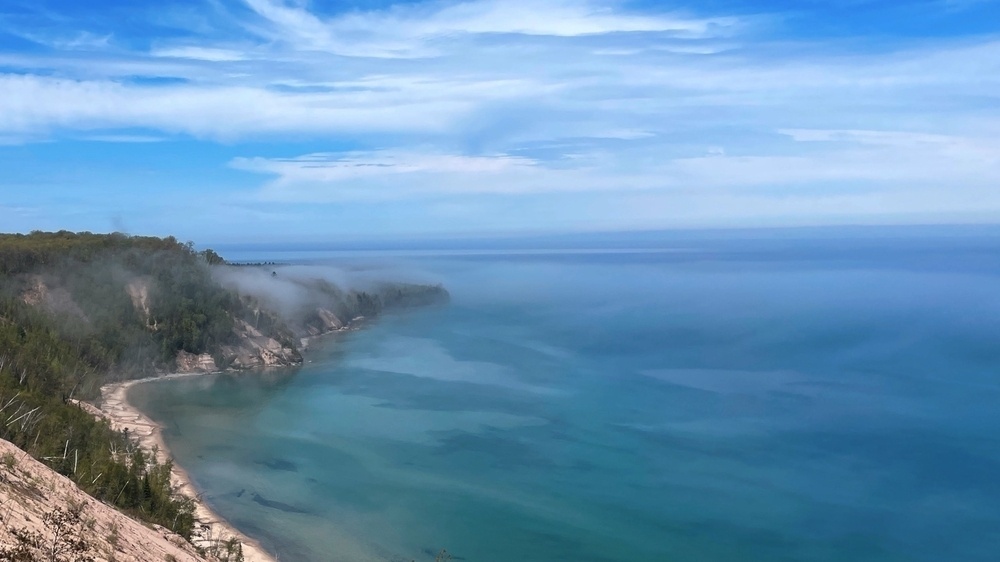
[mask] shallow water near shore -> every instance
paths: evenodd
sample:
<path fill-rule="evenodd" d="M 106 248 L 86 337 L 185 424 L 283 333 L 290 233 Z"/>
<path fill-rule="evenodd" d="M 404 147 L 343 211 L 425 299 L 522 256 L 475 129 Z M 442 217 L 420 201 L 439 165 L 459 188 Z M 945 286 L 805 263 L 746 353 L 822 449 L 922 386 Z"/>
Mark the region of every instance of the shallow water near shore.
<path fill-rule="evenodd" d="M 285 561 L 432 560 L 440 548 L 468 561 L 888 561 L 993 560 L 1000 547 L 1000 344 L 1000 243 L 996 237 L 933 237 L 873 242 L 814 240 L 684 240 L 622 251 L 484 252 L 398 254 L 289 253 L 284 260 L 331 264 L 368 275 L 444 283 L 454 296 L 450 305 L 391 313 L 360 330 L 317 341 L 300 369 L 186 378 L 134 386 L 129 400 L 165 426 L 164 440 L 214 508 Z"/>

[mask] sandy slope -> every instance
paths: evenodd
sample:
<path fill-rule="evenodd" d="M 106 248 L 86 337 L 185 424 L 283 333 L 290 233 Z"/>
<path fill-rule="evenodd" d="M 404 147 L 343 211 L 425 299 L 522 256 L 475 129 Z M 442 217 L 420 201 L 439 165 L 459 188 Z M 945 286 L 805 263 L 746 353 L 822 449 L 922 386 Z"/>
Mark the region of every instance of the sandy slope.
<path fill-rule="evenodd" d="M 149 450 L 157 449 L 158 461 L 165 462 L 169 457 L 169 451 L 163 442 L 160 426 L 145 415 L 127 401 L 127 391 L 131 386 L 152 379 L 145 379 L 105 385 L 102 389 L 102 398 L 100 410 L 91 405 L 80 403 L 91 412 L 108 418 L 114 428 L 120 430 L 128 430 L 129 434 L 139 442 L 141 446 Z M 174 463 L 171 476 L 175 489 L 186 496 L 195 498 L 195 517 L 197 522 L 193 542 L 201 546 L 210 543 L 215 540 L 236 537 L 243 543 L 243 551 L 246 562 L 276 562 L 276 558 L 267 553 L 258 542 L 246 536 L 219 516 L 207 506 L 183 469 Z M 200 375 L 201 373 L 166 375 L 171 378 Z"/>
<path fill-rule="evenodd" d="M 82 507 L 78 522 L 66 528 L 62 535 L 82 538 L 86 544 L 86 553 L 98 561 L 162 561 L 173 559 L 182 562 L 196 562 L 205 560 L 181 537 L 160 526 L 148 526 L 93 498 L 81 490 L 69 479 L 55 472 L 9 442 L 0 439 L 0 546 L 9 547 L 16 543 L 12 531 L 26 530 L 40 533 L 47 550 L 56 536 L 55 527 L 43 519 L 58 508 L 65 511 Z"/>

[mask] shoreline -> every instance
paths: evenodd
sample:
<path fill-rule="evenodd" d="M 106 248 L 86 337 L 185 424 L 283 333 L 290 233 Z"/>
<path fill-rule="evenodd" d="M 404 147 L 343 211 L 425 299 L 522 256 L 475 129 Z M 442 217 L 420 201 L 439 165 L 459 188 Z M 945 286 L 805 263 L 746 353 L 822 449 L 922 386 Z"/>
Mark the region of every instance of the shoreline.
<path fill-rule="evenodd" d="M 145 450 L 154 451 L 158 462 L 163 463 L 173 459 L 162 437 L 162 426 L 151 419 L 128 401 L 128 390 L 134 385 L 176 378 L 182 378 L 219 373 L 194 372 L 171 374 L 108 384 L 101 387 L 101 407 L 85 402 L 77 402 L 80 406 L 92 414 L 100 416 L 108 420 L 115 430 L 126 430 Z M 193 500 L 195 525 L 191 543 L 199 547 L 210 547 L 218 541 L 235 537 L 241 542 L 245 562 L 277 562 L 277 557 L 268 552 L 258 541 L 246 535 L 208 506 L 197 488 L 184 468 L 173 462 L 171 469 L 171 484 L 176 492 Z"/>
<path fill-rule="evenodd" d="M 128 392 L 131 386 L 165 380 L 226 373 L 226 370 L 207 371 L 177 372 L 106 384 L 101 387 L 100 406 L 87 402 L 69 399 L 91 415 L 108 420 L 114 430 L 126 431 L 143 448 L 152 453 L 159 463 L 172 462 L 170 477 L 174 491 L 193 500 L 195 525 L 191 542 L 194 546 L 209 548 L 221 540 L 227 540 L 234 537 L 241 542 L 245 562 L 278 562 L 278 557 L 267 551 L 259 541 L 245 534 L 207 505 L 185 469 L 175 462 L 162 436 L 162 426 L 128 401 Z M 350 320 L 345 326 L 322 333 L 305 336 L 300 339 L 300 354 L 309 349 L 314 341 L 326 339 L 331 336 L 360 329 L 368 319 L 362 316 Z M 303 363 L 307 362 L 303 356 Z"/>

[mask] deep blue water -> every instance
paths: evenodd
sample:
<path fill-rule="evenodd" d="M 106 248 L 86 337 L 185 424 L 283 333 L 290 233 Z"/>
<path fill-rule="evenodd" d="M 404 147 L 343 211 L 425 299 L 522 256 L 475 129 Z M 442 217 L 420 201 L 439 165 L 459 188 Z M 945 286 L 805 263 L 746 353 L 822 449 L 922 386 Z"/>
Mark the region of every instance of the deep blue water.
<path fill-rule="evenodd" d="M 331 264 L 358 278 L 400 278 L 444 283 L 454 296 L 450 305 L 387 315 L 362 330 L 326 340 L 308 353 L 309 364 L 298 370 L 199 377 L 137 386 L 131 399 L 167 426 L 167 444 L 219 512 L 279 554 L 281 561 L 430 560 L 441 547 L 468 561 L 986 561 L 1000 558 L 1000 240 L 988 235 L 684 240 L 642 245 L 641 251 L 562 249 L 556 252 L 355 252 L 303 251 L 236 254 L 236 258 Z"/>

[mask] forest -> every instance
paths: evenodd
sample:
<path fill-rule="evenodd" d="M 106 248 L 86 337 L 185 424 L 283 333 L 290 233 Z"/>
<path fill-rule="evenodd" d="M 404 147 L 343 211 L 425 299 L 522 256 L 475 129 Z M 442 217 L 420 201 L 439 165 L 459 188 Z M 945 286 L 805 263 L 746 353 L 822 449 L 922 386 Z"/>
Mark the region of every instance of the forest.
<path fill-rule="evenodd" d="M 211 282 L 204 257 L 176 239 L 62 232 L 0 235 L 0 435 L 73 480 L 86 492 L 143 520 L 159 524 L 189 538 L 194 521 L 191 502 L 172 493 L 168 465 L 158 464 L 150 452 L 139 449 L 131 439 L 74 405 L 69 398 L 95 399 L 104 380 L 141 376 L 167 366 L 178 349 L 201 352 L 226 339 L 231 331 L 232 313 L 241 313 L 239 297 Z M 132 280 L 146 276 L 156 280 L 157 295 L 151 299 L 148 319 L 137 310 L 124 287 Z"/>

